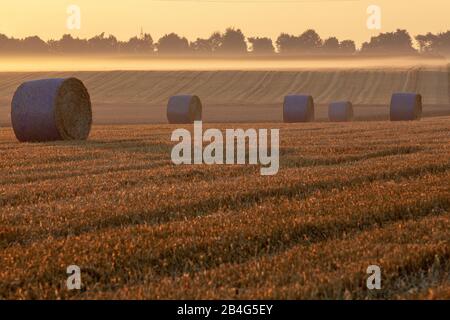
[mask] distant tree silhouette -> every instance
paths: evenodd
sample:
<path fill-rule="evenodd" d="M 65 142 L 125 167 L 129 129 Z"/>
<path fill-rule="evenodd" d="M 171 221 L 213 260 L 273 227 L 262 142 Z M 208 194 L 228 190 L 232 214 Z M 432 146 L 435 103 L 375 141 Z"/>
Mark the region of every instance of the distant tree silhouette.
<path fill-rule="evenodd" d="M 158 50 L 158 53 L 163 54 L 180 54 L 190 52 L 189 43 L 187 39 L 183 37 L 181 37 L 174 33 L 172 33 L 165 35 L 159 39 L 157 46 Z"/>
<path fill-rule="evenodd" d="M 245 36 L 240 29 L 227 28 L 225 32 L 221 37 L 220 45 L 218 49 L 219 53 L 232 54 L 243 54 L 247 53 L 247 44 L 245 40 Z"/>
<path fill-rule="evenodd" d="M 105 33 L 101 33 L 101 34 L 94 37 L 88 40 L 89 49 L 91 52 L 98 53 L 108 53 L 117 52 L 118 50 L 118 40 L 112 35 L 108 36 L 110 37 L 105 37 Z"/>
<path fill-rule="evenodd" d="M 49 52 L 86 54 L 95 53 L 111 54 L 124 53 L 136 54 L 140 53 L 149 54 L 157 52 L 162 55 L 167 54 L 237 54 L 242 55 L 248 52 L 246 38 L 240 29 L 229 28 L 223 33 L 215 32 L 207 39 L 199 38 L 195 41 L 190 43 L 187 39 L 174 33 L 166 34 L 155 44 L 150 34 L 143 34 L 131 38 L 127 41 L 120 41 L 113 35 L 106 36 L 102 33 L 89 39 L 74 38 L 71 34 L 64 34 L 61 39 L 44 41 L 37 36 L 32 36 L 21 39 L 10 37 L 4 34 L 0 34 L 0 53 L 44 53 Z M 304 55 L 327 54 L 352 55 L 357 53 L 377 55 L 408 54 L 417 54 L 418 52 L 413 46 L 412 38 L 406 30 L 398 29 L 394 32 L 383 33 L 371 38 L 369 42 L 363 43 L 362 47 L 358 52 L 354 41 L 350 40 L 339 41 L 336 37 L 331 37 L 323 41 L 316 31 L 310 29 L 297 36 L 285 33 L 281 33 L 275 42 L 278 53 L 282 55 Z M 450 55 L 450 31 L 435 34 L 430 33 L 415 36 L 421 54 Z M 255 54 L 275 54 L 274 45 L 271 39 L 266 37 L 249 37 L 250 51 Z"/>
<path fill-rule="evenodd" d="M 322 48 L 324 53 L 329 54 L 335 54 L 339 53 L 340 49 L 340 45 L 339 40 L 335 37 L 330 37 L 323 42 L 323 44 Z"/>
<path fill-rule="evenodd" d="M 143 34 L 139 37 L 135 36 L 135 37 L 130 38 L 128 42 L 120 42 L 119 44 L 120 50 L 121 52 L 132 53 L 138 53 L 147 54 L 154 53 L 155 47 L 154 42 L 153 44 L 153 39 L 150 34 Z"/>
<path fill-rule="evenodd" d="M 297 37 L 285 33 L 281 33 L 279 37 L 277 38 L 276 43 L 277 48 L 280 53 L 285 54 L 293 54 L 298 52 L 298 48 Z"/>
<path fill-rule="evenodd" d="M 12 38 L 10 38 L 7 36 L 3 34 L 0 34 L 0 53 L 8 53 L 15 52 L 20 50 L 20 40 Z"/>
<path fill-rule="evenodd" d="M 446 31 L 448 32 L 439 33 L 436 37 L 432 42 L 432 51 L 437 52 L 435 53 L 449 54 L 450 52 L 450 31 Z"/>
<path fill-rule="evenodd" d="M 213 51 L 211 44 L 209 41 L 209 39 L 205 39 L 197 38 L 197 40 L 193 42 L 190 43 L 190 47 L 193 52 L 201 54 L 211 54 Z"/>
<path fill-rule="evenodd" d="M 370 42 L 365 42 L 362 46 L 361 53 L 374 54 L 412 54 L 416 52 L 412 45 L 412 38 L 406 30 L 397 29 L 395 32 L 385 33 L 381 33 L 380 35 L 371 38 Z"/>
<path fill-rule="evenodd" d="M 221 46 L 222 42 L 222 34 L 219 32 L 214 32 L 210 37 L 208 40 L 210 44 L 212 51 L 213 52 L 217 52 Z"/>
<path fill-rule="evenodd" d="M 450 55 L 450 31 L 446 32 L 437 34 L 437 35 L 430 33 L 425 34 L 427 35 L 419 35 L 415 37 L 419 45 L 421 53 L 426 53 Z"/>
<path fill-rule="evenodd" d="M 312 53 L 316 53 L 322 46 L 323 42 L 321 38 L 315 30 L 311 29 L 310 29 L 306 31 L 299 37 L 299 42 L 301 50 L 305 53 L 311 54 Z"/>
<path fill-rule="evenodd" d="M 349 55 L 357 53 L 356 52 L 356 45 L 354 41 L 352 40 L 345 40 L 341 42 L 340 41 L 339 48 L 340 53 Z"/>
<path fill-rule="evenodd" d="M 318 35 L 316 31 L 309 29 L 299 36 L 295 36 L 283 33 L 279 36 L 276 42 L 277 47 L 280 53 L 285 54 L 313 54 L 318 52 L 322 47 L 323 42 L 319 35 Z"/>
<path fill-rule="evenodd" d="M 247 53 L 247 44 L 245 40 L 245 36 L 240 29 L 229 28 L 222 34 L 219 32 L 215 32 L 207 39 L 196 38 L 198 39 L 189 45 L 194 53 L 207 54 L 211 54 L 215 53 L 220 54 L 243 54 Z"/>
<path fill-rule="evenodd" d="M 60 40 L 52 40 L 48 41 L 48 45 L 50 50 L 55 52 L 68 53 L 83 53 L 89 51 L 88 41 L 85 39 L 74 38 L 69 34 L 64 34 Z"/>
<path fill-rule="evenodd" d="M 8 43 L 9 43 L 9 37 L 4 34 L 0 34 L 0 49 L 4 49 L 6 48 Z"/>
<path fill-rule="evenodd" d="M 190 46 L 193 52 L 203 54 L 211 54 L 217 52 L 222 42 L 222 36 L 219 32 L 215 32 L 207 39 L 203 39 L 199 38 L 198 37 L 196 41 L 191 43 Z"/>
<path fill-rule="evenodd" d="M 273 45 L 273 41 L 269 38 L 265 37 L 259 38 L 261 37 L 250 37 L 252 38 L 248 38 L 248 40 L 251 45 L 251 52 L 255 54 L 273 54 L 275 50 L 274 46 Z"/>
<path fill-rule="evenodd" d="M 48 49 L 48 44 L 37 36 L 30 36 L 32 37 L 28 37 L 21 41 L 21 47 L 24 51 L 28 52 L 32 52 L 41 53 L 48 52 L 49 48 Z"/>
<path fill-rule="evenodd" d="M 433 47 L 435 42 L 436 44 L 437 36 L 431 33 L 427 33 L 426 35 L 417 35 L 415 38 L 419 45 L 419 48 L 420 52 L 425 53 L 433 53 Z"/>

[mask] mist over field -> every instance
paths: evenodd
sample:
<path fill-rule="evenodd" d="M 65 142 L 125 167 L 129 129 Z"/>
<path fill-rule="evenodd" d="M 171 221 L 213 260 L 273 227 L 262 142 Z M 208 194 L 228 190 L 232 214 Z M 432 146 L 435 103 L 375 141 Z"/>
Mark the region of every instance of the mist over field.
<path fill-rule="evenodd" d="M 321 70 L 357 68 L 362 69 L 387 68 L 392 69 L 405 69 L 413 67 L 424 67 L 431 68 L 443 66 L 450 61 L 448 58 L 440 57 L 433 58 L 415 57 L 338 57 L 334 58 L 322 57 L 261 57 L 207 57 L 203 56 L 186 58 L 174 56 L 170 57 L 117 55 L 93 55 L 89 56 L 79 55 L 24 55 L 0 56 L 0 72 L 24 72 L 47 71 L 110 71 L 114 70 L 157 71 L 189 70 L 193 71 L 236 70 L 309 70 L 316 69 Z"/>

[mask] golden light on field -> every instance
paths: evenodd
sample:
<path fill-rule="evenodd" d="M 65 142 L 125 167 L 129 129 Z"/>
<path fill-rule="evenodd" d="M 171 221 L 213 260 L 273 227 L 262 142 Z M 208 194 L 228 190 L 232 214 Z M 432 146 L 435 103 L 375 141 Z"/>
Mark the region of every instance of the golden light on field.
<path fill-rule="evenodd" d="M 135 299 L 367 299 L 379 297 L 359 284 L 364 283 L 368 264 L 383 264 L 383 299 L 425 298 L 432 289 L 437 298 L 448 298 L 450 204 L 449 117 L 442 117 L 412 123 L 360 122 L 338 126 L 329 123 L 244 125 L 243 129 L 277 127 L 281 129 L 280 172 L 269 179 L 260 176 L 259 166 L 174 166 L 170 160 L 171 143 L 168 139 L 175 126 L 96 126 L 89 141 L 54 144 L 17 144 L 10 129 L 0 129 L 0 172 L 2 187 L 0 262 L 2 266 L 0 293 L 2 299 L 36 298 Z M 93 271 L 82 278 L 86 291 L 70 292 L 61 286 L 62 267 L 72 264 L 75 258 L 76 263 Z M 215 123 L 214 128 L 228 128 Z"/>
<path fill-rule="evenodd" d="M 229 26 L 241 27 L 248 36 L 268 36 L 275 38 L 282 32 L 297 34 L 309 28 L 314 28 L 324 37 L 334 35 L 342 39 L 347 38 L 353 39 L 359 44 L 379 32 L 366 29 L 366 21 L 368 16 L 366 10 L 369 5 L 376 4 L 382 8 L 382 33 L 400 28 L 406 28 L 413 34 L 444 31 L 449 28 L 448 15 L 450 4 L 447 0 L 412 1 L 400 0 L 380 0 L 376 1 L 362 0 L 347 0 L 273 1 L 269 0 L 253 1 L 206 1 L 199 0 L 189 1 L 151 1 L 145 0 L 111 1 L 66 0 L 16 1 L 3 1 L 0 13 L 0 32 L 19 37 L 36 34 L 45 39 L 58 38 L 63 34 L 69 32 L 66 28 L 67 8 L 70 4 L 77 4 L 82 9 L 82 26 L 80 31 L 72 32 L 74 36 L 89 37 L 102 32 L 111 33 L 122 39 L 126 39 L 139 33 L 141 27 L 156 38 L 168 32 L 176 32 L 189 38 L 204 37 L 217 30 L 223 30 Z"/>

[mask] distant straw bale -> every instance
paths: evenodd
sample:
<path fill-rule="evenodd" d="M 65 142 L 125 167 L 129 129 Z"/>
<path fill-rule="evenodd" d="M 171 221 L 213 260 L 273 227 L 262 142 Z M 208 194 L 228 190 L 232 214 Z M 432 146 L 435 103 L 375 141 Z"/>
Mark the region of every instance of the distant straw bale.
<path fill-rule="evenodd" d="M 283 107 L 283 118 L 284 122 L 288 123 L 303 122 L 310 122 L 314 121 L 315 115 L 314 104 L 313 97 L 309 95 L 289 95 L 285 97 Z"/>
<path fill-rule="evenodd" d="M 352 121 L 354 116 L 354 112 L 352 103 L 349 101 L 342 101 L 340 102 L 334 102 L 329 105 L 328 113 L 329 117 L 330 122 L 345 122 Z"/>
<path fill-rule="evenodd" d="M 167 108 L 167 116 L 169 123 L 174 124 L 185 124 L 192 123 L 195 121 L 202 121 L 202 105 L 201 101 L 199 97 L 195 95 L 178 95 L 176 96 L 172 96 L 169 100 Z"/>

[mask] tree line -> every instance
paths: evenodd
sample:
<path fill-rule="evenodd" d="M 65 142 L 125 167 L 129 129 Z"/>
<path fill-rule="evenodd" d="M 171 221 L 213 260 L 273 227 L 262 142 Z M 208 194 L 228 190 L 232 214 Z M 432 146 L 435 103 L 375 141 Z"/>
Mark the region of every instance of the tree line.
<path fill-rule="evenodd" d="M 283 33 L 274 41 L 267 37 L 246 37 L 240 29 L 228 28 L 223 33 L 215 32 L 208 38 L 198 38 L 191 42 L 186 38 L 175 33 L 165 34 L 156 43 L 150 34 L 145 33 L 131 38 L 127 41 L 121 41 L 112 35 L 106 36 L 104 32 L 89 39 L 75 38 L 69 34 L 63 35 L 61 39 L 45 41 L 37 36 L 33 36 L 19 39 L 0 34 L 0 53 L 72 53 L 81 54 L 104 53 L 182 55 L 192 55 L 196 54 L 209 55 L 245 55 L 249 54 L 258 55 L 346 55 L 365 54 L 370 55 L 419 54 L 450 55 L 450 31 L 436 34 L 429 33 L 413 37 L 405 30 L 399 29 L 393 32 L 382 33 L 373 37 L 369 41 L 362 44 L 361 48 L 357 49 L 354 40 L 345 40 L 341 41 L 334 36 L 323 40 L 316 31 L 312 29 L 307 30 L 299 35 L 294 35 Z M 414 46 L 414 39 L 417 43 L 418 50 Z"/>

